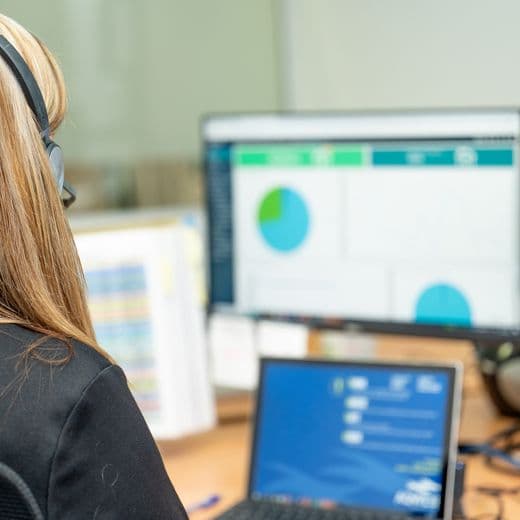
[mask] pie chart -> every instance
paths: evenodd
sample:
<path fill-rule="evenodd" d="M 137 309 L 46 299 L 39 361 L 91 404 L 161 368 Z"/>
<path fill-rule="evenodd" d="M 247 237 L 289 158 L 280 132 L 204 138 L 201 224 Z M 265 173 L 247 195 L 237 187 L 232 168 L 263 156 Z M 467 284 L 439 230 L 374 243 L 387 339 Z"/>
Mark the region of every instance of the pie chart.
<path fill-rule="evenodd" d="M 472 323 L 472 312 L 468 300 L 461 290 L 452 285 L 444 283 L 439 283 L 427 287 L 420 295 L 416 304 L 415 314 L 416 322 L 424 324 L 432 324 L 452 326 L 463 326 L 470 327 Z"/>
<path fill-rule="evenodd" d="M 257 222 L 260 233 L 267 245 L 276 251 L 285 253 L 294 251 L 304 242 L 309 232 L 310 218 L 306 202 L 298 192 L 288 187 L 281 186 L 273 189 L 264 195 L 260 203 L 257 215 Z"/>

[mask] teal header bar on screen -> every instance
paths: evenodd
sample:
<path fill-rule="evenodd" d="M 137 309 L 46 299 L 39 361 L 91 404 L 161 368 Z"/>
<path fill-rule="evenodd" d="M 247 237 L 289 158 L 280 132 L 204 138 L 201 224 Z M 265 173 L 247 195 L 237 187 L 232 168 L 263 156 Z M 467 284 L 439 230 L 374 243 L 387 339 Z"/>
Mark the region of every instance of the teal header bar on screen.
<path fill-rule="evenodd" d="M 406 149 L 392 148 L 374 148 L 372 151 L 372 164 L 375 166 L 408 166 L 413 167 L 444 166 L 480 166 L 511 167 L 514 163 L 514 152 L 512 148 L 500 148 L 474 147 L 462 146 L 453 148 L 427 148 L 415 147 Z"/>
<path fill-rule="evenodd" d="M 480 166 L 512 166 L 514 161 L 513 149 L 477 149 L 478 162 L 476 163 Z"/>

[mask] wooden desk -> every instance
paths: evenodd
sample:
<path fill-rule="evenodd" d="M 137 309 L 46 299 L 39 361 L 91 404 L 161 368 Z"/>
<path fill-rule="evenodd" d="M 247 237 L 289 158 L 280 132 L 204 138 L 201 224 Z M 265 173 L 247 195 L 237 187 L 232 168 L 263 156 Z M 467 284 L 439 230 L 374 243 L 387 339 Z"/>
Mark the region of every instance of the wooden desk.
<path fill-rule="evenodd" d="M 195 520 L 211 519 L 218 513 L 223 511 L 245 496 L 249 457 L 250 435 L 250 423 L 245 421 L 234 424 L 221 425 L 211 432 L 178 442 L 159 445 L 164 458 L 167 470 L 173 481 L 180 497 L 186 507 L 212 494 L 217 494 L 222 498 L 217 506 L 206 511 L 193 514 L 189 517 Z"/>
<path fill-rule="evenodd" d="M 195 513 L 190 517 L 194 520 L 204 520 L 213 518 L 245 495 L 250 449 L 251 429 L 249 421 L 243 420 L 220 425 L 210 432 L 179 441 L 160 443 L 160 450 L 163 455 L 167 470 L 172 479 L 181 498 L 185 505 L 196 502 L 212 494 L 221 495 L 221 500 L 217 506 L 206 511 Z M 466 442 L 480 442 L 509 425 L 512 419 L 499 416 L 483 390 L 473 362 L 472 351 L 470 347 L 463 352 L 458 344 L 454 354 L 449 348 L 439 352 L 436 346 L 434 354 L 428 351 L 427 343 L 421 342 L 421 356 L 426 355 L 429 359 L 441 356 L 444 359 L 461 359 L 466 366 L 460 439 Z M 512 476 L 489 469 L 481 456 L 474 456 L 467 459 L 466 486 L 470 488 L 478 484 L 509 488 L 520 486 L 520 477 Z M 505 496 L 505 520 L 516 520 L 520 518 L 520 501 Z M 465 506 L 470 516 L 483 512 L 483 506 L 476 495 L 475 500 Z M 390 348 L 385 357 L 397 358 L 394 340 L 403 346 L 403 342 L 393 338 L 380 349 Z M 399 355 L 408 358 L 413 357 L 412 341 Z M 249 404 L 244 401 L 244 408 Z"/>

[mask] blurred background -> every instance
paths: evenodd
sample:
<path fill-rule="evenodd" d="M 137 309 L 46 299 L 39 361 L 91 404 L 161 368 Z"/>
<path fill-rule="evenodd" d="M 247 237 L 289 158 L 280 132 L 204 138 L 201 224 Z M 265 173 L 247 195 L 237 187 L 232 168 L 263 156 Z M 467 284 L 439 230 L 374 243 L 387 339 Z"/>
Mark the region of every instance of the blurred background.
<path fill-rule="evenodd" d="M 112 209 L 202 205 L 202 191 L 199 125 L 204 114 L 216 112 L 366 109 L 381 108 L 519 105 L 520 101 L 520 71 L 515 58 L 520 56 L 520 40 L 517 36 L 520 5 L 516 0 L 485 2 L 440 0 L 436 2 L 360 0 L 221 0 L 214 2 L 199 0 L 110 0 L 54 0 L 51 7 L 48 3 L 4 0 L 1 9 L 43 39 L 57 56 L 63 68 L 69 91 L 70 111 L 57 139 L 65 150 L 67 176 L 80 194 L 72 212 Z"/>

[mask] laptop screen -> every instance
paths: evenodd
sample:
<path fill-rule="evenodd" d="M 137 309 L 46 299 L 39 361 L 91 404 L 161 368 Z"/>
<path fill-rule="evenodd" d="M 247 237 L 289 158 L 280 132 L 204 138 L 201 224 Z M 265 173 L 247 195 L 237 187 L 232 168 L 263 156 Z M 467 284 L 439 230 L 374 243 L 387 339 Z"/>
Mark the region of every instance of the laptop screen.
<path fill-rule="evenodd" d="M 391 510 L 432 518 L 442 518 L 452 413 L 454 368 L 419 367 L 400 365 L 330 362 L 263 360 L 249 493 L 254 498 L 270 498 L 282 502 L 292 502 L 329 508 L 344 507 Z"/>

